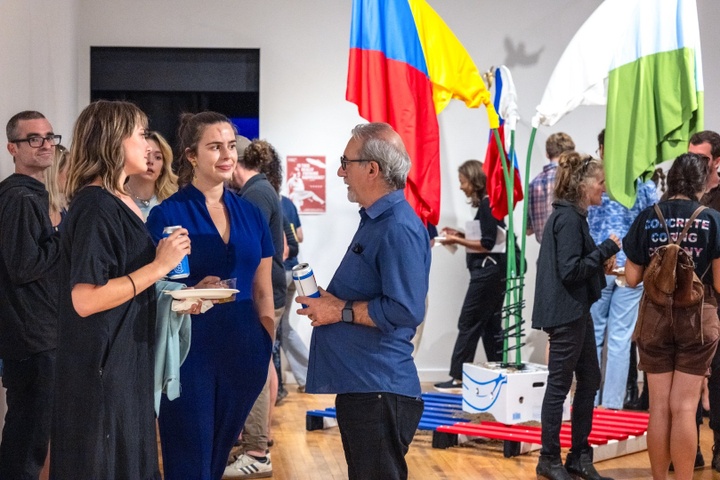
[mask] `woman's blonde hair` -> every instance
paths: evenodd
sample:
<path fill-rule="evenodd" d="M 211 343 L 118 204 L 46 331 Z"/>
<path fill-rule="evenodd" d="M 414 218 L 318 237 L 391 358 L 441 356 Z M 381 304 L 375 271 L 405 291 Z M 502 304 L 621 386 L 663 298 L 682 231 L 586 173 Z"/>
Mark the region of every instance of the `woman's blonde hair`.
<path fill-rule="evenodd" d="M 565 200 L 578 206 L 583 199 L 586 185 L 589 180 L 596 177 L 602 170 L 602 165 L 600 161 L 588 155 L 582 155 L 575 151 L 566 151 L 561 154 L 558 160 L 558 168 L 554 193 L 556 199 Z"/>
<path fill-rule="evenodd" d="M 155 183 L 155 191 L 158 202 L 161 202 L 175 193 L 178 189 L 178 176 L 172 171 L 173 155 L 172 150 L 170 146 L 161 134 L 152 130 L 147 135 L 148 140 L 154 140 L 159 146 L 163 159 L 162 171 Z"/>
<path fill-rule="evenodd" d="M 45 170 L 45 185 L 49 195 L 49 211 L 51 215 L 59 213 L 67 207 L 65 197 L 61 192 L 58 182 L 58 173 L 64 169 L 66 165 L 68 156 L 68 151 L 63 145 L 59 144 L 55 146 L 55 153 L 53 162 L 51 166 Z"/>
<path fill-rule="evenodd" d="M 125 159 L 122 142 L 131 136 L 137 126 L 147 127 L 147 116 L 135 105 L 129 102 L 100 100 L 90 104 L 82 111 L 75 124 L 68 168 L 66 194 L 69 202 L 84 187 L 92 183 L 95 179 L 100 178 L 102 187 L 111 192 L 125 192 L 121 181 Z"/>

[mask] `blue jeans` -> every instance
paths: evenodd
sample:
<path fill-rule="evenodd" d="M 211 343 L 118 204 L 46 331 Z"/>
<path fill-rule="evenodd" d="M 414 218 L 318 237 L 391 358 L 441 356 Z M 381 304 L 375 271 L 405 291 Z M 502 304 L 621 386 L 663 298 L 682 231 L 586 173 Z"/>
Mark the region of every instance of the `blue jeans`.
<path fill-rule="evenodd" d="M 631 339 L 637 320 L 639 303 L 643 292 L 642 285 L 636 288 L 622 287 L 617 286 L 615 282 L 615 276 L 605 276 L 608 284 L 602 291 L 601 298 L 591 306 L 591 314 L 593 319 L 598 358 L 602 369 L 602 356 L 603 346 L 607 343 L 607 353 L 604 374 L 604 382 L 601 389 L 596 398 L 596 404 L 600 404 L 604 407 L 614 409 L 622 409 L 625 396 L 629 365 Z"/>
<path fill-rule="evenodd" d="M 348 480 L 407 480 L 408 470 L 405 458 L 423 412 L 424 404 L 423 399 L 383 392 L 374 393 L 346 393 L 336 395 L 336 414 L 348 468 Z"/>

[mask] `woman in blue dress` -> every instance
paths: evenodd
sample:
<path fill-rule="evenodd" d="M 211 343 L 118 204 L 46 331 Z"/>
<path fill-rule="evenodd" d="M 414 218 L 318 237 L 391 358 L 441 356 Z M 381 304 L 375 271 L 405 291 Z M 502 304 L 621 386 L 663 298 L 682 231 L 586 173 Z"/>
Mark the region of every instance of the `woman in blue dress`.
<path fill-rule="evenodd" d="M 193 316 L 190 352 L 180 370 L 181 396 L 171 402 L 164 396 L 160 408 L 159 421 L 165 479 L 221 479 L 228 456 L 248 413 L 267 378 L 274 330 L 273 294 L 271 280 L 271 262 L 274 251 L 269 230 L 260 210 L 225 188 L 224 184 L 231 178 L 237 161 L 235 129 L 225 116 L 212 112 L 182 115 L 178 134 L 181 154 L 178 175 L 181 189 L 152 210 L 146 223 L 154 240 L 159 241 L 165 226 L 181 225 L 188 230 L 194 248 L 189 258 L 190 276 L 186 279 L 188 286 L 205 285 L 214 280 L 236 278 L 238 293 L 233 301 L 218 304 L 201 316 Z"/>

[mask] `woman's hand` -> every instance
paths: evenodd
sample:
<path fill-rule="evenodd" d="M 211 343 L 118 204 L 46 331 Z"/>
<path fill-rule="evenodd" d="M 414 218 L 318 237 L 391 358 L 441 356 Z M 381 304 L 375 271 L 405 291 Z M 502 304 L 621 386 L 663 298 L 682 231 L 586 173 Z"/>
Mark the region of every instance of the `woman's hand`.
<path fill-rule="evenodd" d="M 440 232 L 441 237 L 435 239 L 443 245 L 454 245 L 460 243 L 459 240 L 465 237 L 463 233 L 453 228 L 445 227 Z"/>
<path fill-rule="evenodd" d="M 608 237 L 620 248 L 622 248 L 621 241 L 615 234 L 612 234 Z"/>
<path fill-rule="evenodd" d="M 444 238 L 436 239 L 443 245 L 451 245 L 458 244 L 461 237 L 457 235 L 451 234 L 446 234 Z"/>
<path fill-rule="evenodd" d="M 615 275 L 616 263 L 616 256 L 614 255 L 608 259 L 604 262 L 604 273 L 607 275 Z"/>
<path fill-rule="evenodd" d="M 201 289 L 212 288 L 225 288 L 220 282 L 220 277 L 216 276 L 206 276 L 196 284 L 193 288 Z"/>
<path fill-rule="evenodd" d="M 457 237 L 464 238 L 464 234 L 457 230 L 452 228 L 446 227 L 441 230 L 441 234 L 444 236 L 453 236 Z"/>
<path fill-rule="evenodd" d="M 185 314 L 196 315 L 202 313 L 201 309 L 202 307 L 203 301 L 202 299 L 198 299 L 189 309 L 185 310 L 178 311 L 177 313 L 181 314 Z"/>
<path fill-rule="evenodd" d="M 164 272 L 169 272 L 179 264 L 184 256 L 191 253 L 190 242 L 187 229 L 181 228 L 176 230 L 167 237 L 160 240 L 156 249 L 156 256 L 154 262 Z"/>

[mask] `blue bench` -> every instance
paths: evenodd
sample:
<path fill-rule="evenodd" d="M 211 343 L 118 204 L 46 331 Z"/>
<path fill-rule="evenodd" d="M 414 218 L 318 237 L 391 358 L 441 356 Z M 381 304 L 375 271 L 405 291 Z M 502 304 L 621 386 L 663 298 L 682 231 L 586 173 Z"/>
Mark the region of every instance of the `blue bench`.
<path fill-rule="evenodd" d="M 462 397 L 459 395 L 440 393 L 423 393 L 421 398 L 425 401 L 424 410 L 417 429 L 435 431 L 439 426 L 453 425 L 459 422 L 469 422 L 467 419 L 457 416 L 457 414 L 462 413 Z M 322 410 L 310 410 L 306 412 L 306 430 L 309 431 L 324 429 L 324 418 L 336 418 L 336 412 L 334 407 L 329 407 Z"/>

